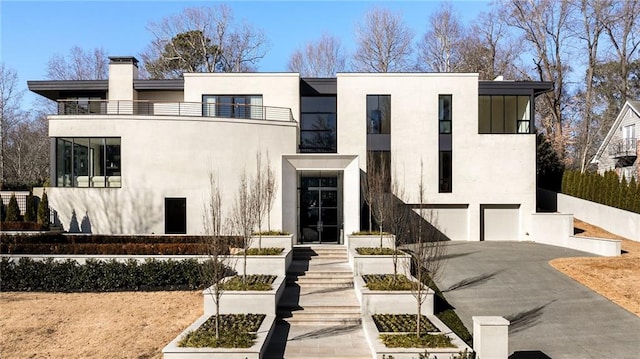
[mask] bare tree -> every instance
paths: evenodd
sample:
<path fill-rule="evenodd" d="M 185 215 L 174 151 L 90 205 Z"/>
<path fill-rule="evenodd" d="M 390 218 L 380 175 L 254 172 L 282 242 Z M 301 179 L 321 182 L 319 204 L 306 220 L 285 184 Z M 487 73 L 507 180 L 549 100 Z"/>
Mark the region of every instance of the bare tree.
<path fill-rule="evenodd" d="M 459 18 L 454 12 L 450 2 L 442 2 L 438 11 L 430 15 L 428 23 L 428 29 L 418 44 L 418 68 L 433 72 L 455 72 L 459 66 L 461 56 L 459 52 L 464 33 L 464 29 L 460 23 Z"/>
<path fill-rule="evenodd" d="M 70 49 L 68 54 L 64 55 L 59 53 L 52 56 L 47 63 L 47 78 L 53 80 L 103 80 L 108 78 L 108 56 L 103 48 L 96 48 L 92 50 L 84 50 L 78 46 L 75 46 Z"/>
<path fill-rule="evenodd" d="M 266 158 L 265 179 L 264 200 L 266 204 L 267 222 L 269 233 L 271 230 L 270 226 L 271 222 L 271 213 L 275 199 L 276 194 L 278 186 L 277 179 L 273 170 L 271 166 L 271 162 L 270 160 L 269 153 L 267 150 L 266 154 Z"/>
<path fill-rule="evenodd" d="M 251 244 L 253 234 L 257 226 L 257 219 L 255 197 L 252 193 L 253 190 L 251 181 L 248 177 L 245 170 L 240 177 L 239 184 L 233 204 L 230 219 L 234 232 L 241 237 L 243 246 L 243 273 L 242 277 L 243 283 L 246 287 L 247 252 Z"/>
<path fill-rule="evenodd" d="M 432 209 L 425 209 L 426 204 L 424 178 L 424 165 L 421 159 L 420 164 L 420 181 L 418 185 L 418 206 L 419 216 L 413 219 L 410 230 L 412 234 L 414 242 L 410 252 L 415 273 L 418 284 L 412 287 L 412 293 L 416 301 L 417 313 L 416 318 L 416 335 L 420 336 L 422 323 L 421 322 L 421 314 L 422 306 L 427 296 L 428 291 L 441 271 L 443 266 L 443 259 L 446 252 L 446 247 L 441 239 L 440 233 L 437 227 L 436 218 Z"/>
<path fill-rule="evenodd" d="M 390 170 L 386 158 L 383 154 L 370 151 L 367 155 L 367 171 L 363 179 L 363 189 L 365 193 L 365 199 L 369 205 L 370 209 L 370 214 L 372 214 L 378 226 L 380 238 L 380 248 L 383 248 L 383 235 L 384 225 L 387 220 L 389 213 L 389 207 L 393 202 L 390 201 L 389 195 L 391 178 L 390 177 Z"/>
<path fill-rule="evenodd" d="M 609 5 L 608 1 L 588 0 L 579 0 L 573 4 L 578 8 L 578 11 L 581 16 L 581 31 L 577 31 L 576 35 L 583 43 L 588 57 L 585 75 L 585 87 L 579 98 L 581 116 L 580 127 L 578 134 L 579 152 L 579 164 L 581 172 L 584 172 L 592 154 L 594 154 L 593 145 L 597 129 L 597 118 L 594 112 L 595 108 L 595 100 L 594 79 L 596 66 L 598 65 L 598 47 L 601 36 L 605 30 L 605 13 Z"/>
<path fill-rule="evenodd" d="M 206 291 L 211 297 L 214 302 L 216 308 L 215 319 L 215 331 L 216 339 L 219 339 L 220 327 L 220 313 L 219 308 L 223 290 L 222 282 L 228 273 L 227 268 L 228 262 L 232 256 L 227 255 L 228 249 L 221 237 L 223 223 L 222 202 L 221 190 L 217 180 L 213 173 L 209 173 L 209 180 L 210 185 L 209 196 L 204 203 L 203 221 L 206 233 L 204 237 L 204 242 L 208 257 L 208 260 L 202 264 L 203 276 L 208 286 Z"/>
<path fill-rule="evenodd" d="M 291 55 L 288 66 L 288 71 L 298 72 L 301 76 L 308 77 L 334 77 L 336 73 L 346 70 L 346 56 L 343 48 L 340 39 L 324 32 L 319 39 L 315 41 L 309 42 L 302 48 L 297 50 Z"/>
<path fill-rule="evenodd" d="M 49 177 L 49 143 L 46 116 L 40 115 L 32 119 L 21 121 L 14 125 L 7 133 L 5 147 L 6 152 L 4 156 L 5 174 L 5 179 L 10 183 L 26 185 L 42 184 Z"/>
<path fill-rule="evenodd" d="M 541 81 L 555 81 L 554 91 L 539 96 L 542 102 L 537 104 L 536 108 L 542 118 L 541 123 L 543 129 L 561 158 L 565 160 L 568 135 L 564 132 L 568 125 L 564 122 L 563 112 L 567 104 L 568 98 L 566 92 L 567 72 L 571 69 L 567 66 L 569 54 L 567 43 L 573 35 L 570 31 L 572 9 L 569 0 L 515 0 L 499 2 L 501 9 L 499 15 L 508 25 L 516 29 L 522 33 L 526 42 L 530 44 L 533 52 L 536 77 Z"/>
<path fill-rule="evenodd" d="M 527 76 L 515 65 L 520 55 L 520 44 L 509 34 L 507 25 L 497 19 L 493 14 L 481 13 L 458 44 L 459 62 L 455 70 L 463 72 L 478 72 L 480 80 L 492 80 L 501 75 L 508 79 L 516 80 Z"/>
<path fill-rule="evenodd" d="M 231 9 L 224 4 L 212 7 L 187 8 L 178 14 L 167 17 L 158 22 L 151 22 L 147 27 L 153 36 L 153 40 L 146 50 L 141 55 L 145 69 L 152 78 L 180 78 L 184 72 L 243 72 L 255 70 L 257 65 L 267 52 L 268 42 L 263 32 L 246 23 L 235 24 Z"/>
<path fill-rule="evenodd" d="M 23 93 L 18 88 L 18 76 L 15 71 L 5 66 L 2 62 L 0 65 L 0 114 L 1 118 L 0 129 L 0 187 L 2 187 L 6 181 L 5 166 L 9 132 L 20 122 L 24 120 L 26 114 L 20 109 Z"/>
<path fill-rule="evenodd" d="M 251 187 L 252 203 L 255 207 L 255 212 L 258 234 L 258 248 L 262 249 L 262 224 L 267 208 L 267 200 L 266 196 L 267 186 L 267 179 L 266 170 L 263 166 L 262 159 L 262 152 L 256 152 L 256 173 L 251 182 Z"/>
<path fill-rule="evenodd" d="M 395 235 L 394 244 L 394 250 L 392 258 L 394 271 L 393 279 L 394 283 L 397 280 L 399 247 L 408 242 L 407 238 L 407 230 L 410 217 L 409 214 L 410 209 L 407 206 L 405 202 L 405 189 L 398 181 L 398 176 L 393 173 L 391 180 L 391 192 L 389 195 L 389 203 L 387 207 L 388 213 L 387 215 L 388 227 L 391 233 Z"/>
<path fill-rule="evenodd" d="M 399 72 L 411 70 L 412 43 L 414 35 L 412 30 L 407 26 L 400 14 L 394 13 L 387 9 L 375 8 L 366 13 L 363 19 L 356 27 L 355 33 L 356 37 L 357 49 L 353 57 L 353 70 L 364 72 Z"/>

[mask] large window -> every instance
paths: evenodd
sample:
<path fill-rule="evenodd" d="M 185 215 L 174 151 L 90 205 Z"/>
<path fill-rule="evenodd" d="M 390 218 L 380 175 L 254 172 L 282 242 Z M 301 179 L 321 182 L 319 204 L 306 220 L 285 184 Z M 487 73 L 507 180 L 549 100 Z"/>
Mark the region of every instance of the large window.
<path fill-rule="evenodd" d="M 479 133 L 484 134 L 489 134 L 516 133 L 527 134 L 532 133 L 530 103 L 530 96 L 512 96 L 494 95 L 492 96 L 479 96 Z"/>
<path fill-rule="evenodd" d="M 391 95 L 367 95 L 367 134 L 390 134 L 391 126 Z"/>
<path fill-rule="evenodd" d="M 300 152 L 305 153 L 319 152 L 322 153 L 333 153 L 337 152 L 337 133 L 336 129 L 337 123 L 337 104 L 335 96 L 325 96 L 317 97 L 303 96 L 301 100 L 300 144 Z"/>
<path fill-rule="evenodd" d="M 55 185 L 59 187 L 121 187 L 121 138 L 96 138 L 92 137 L 70 138 L 56 138 L 56 153 L 55 157 L 56 179 Z"/>
<path fill-rule="evenodd" d="M 263 103 L 261 95 L 203 95 L 203 116 L 208 117 L 240 118 L 243 119 L 265 119 Z"/>

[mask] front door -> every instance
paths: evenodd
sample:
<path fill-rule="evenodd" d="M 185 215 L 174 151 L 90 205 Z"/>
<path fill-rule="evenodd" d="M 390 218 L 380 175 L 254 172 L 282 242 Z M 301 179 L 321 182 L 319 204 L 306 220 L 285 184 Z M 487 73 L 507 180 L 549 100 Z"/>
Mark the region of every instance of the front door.
<path fill-rule="evenodd" d="M 338 176 L 301 176 L 300 201 L 300 237 L 302 243 L 338 243 L 339 237 L 339 210 Z"/>

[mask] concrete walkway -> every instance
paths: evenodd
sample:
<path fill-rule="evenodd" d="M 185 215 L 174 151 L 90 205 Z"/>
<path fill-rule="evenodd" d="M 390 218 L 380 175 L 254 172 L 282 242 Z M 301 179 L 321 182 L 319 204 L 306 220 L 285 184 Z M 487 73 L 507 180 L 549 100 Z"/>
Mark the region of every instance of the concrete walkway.
<path fill-rule="evenodd" d="M 296 246 L 292 263 L 287 273 L 287 285 L 278 305 L 277 321 L 274 332 L 264 357 L 271 359 L 280 358 L 334 358 L 357 359 L 372 358 L 362 329 L 360 308 L 353 286 L 353 273 L 348 264 L 345 247 L 338 246 Z"/>
<path fill-rule="evenodd" d="M 511 321 L 509 332 L 509 350 L 511 359 L 566 358 L 640 358 L 640 318 L 552 268 L 548 263 L 551 259 L 562 257 L 591 256 L 587 253 L 563 248 L 527 242 L 451 242 L 448 246 L 447 260 L 442 276 L 436 281 L 449 303 L 453 305 L 467 328 L 472 331 L 472 316 L 483 315 L 503 316 Z"/>

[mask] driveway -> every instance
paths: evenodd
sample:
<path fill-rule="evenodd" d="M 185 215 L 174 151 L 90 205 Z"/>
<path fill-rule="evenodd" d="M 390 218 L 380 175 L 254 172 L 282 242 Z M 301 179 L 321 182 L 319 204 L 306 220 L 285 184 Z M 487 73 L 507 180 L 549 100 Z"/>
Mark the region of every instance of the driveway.
<path fill-rule="evenodd" d="M 448 244 L 447 260 L 443 272 L 436 282 L 467 328 L 471 331 L 473 327 L 472 316 L 483 315 L 502 316 L 510 320 L 509 335 L 509 348 L 510 358 L 555 358 L 638 358 L 640 354 L 640 318 L 554 269 L 547 263 L 552 259 L 562 257 L 593 256 L 587 253 L 558 247 L 526 242 L 454 242 Z"/>

